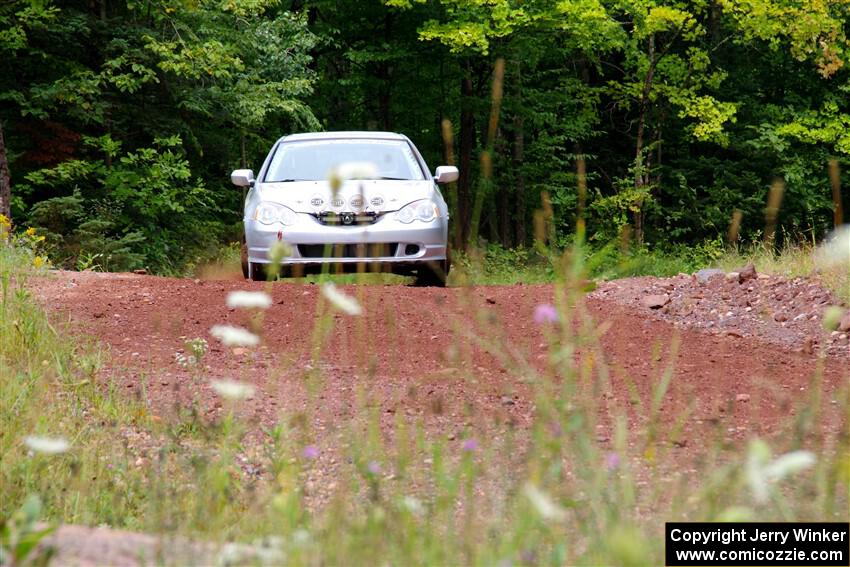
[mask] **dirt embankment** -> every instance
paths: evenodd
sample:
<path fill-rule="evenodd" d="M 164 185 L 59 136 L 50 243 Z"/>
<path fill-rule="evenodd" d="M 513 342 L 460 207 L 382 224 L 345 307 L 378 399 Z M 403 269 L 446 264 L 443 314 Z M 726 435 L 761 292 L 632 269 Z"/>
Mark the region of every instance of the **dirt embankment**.
<path fill-rule="evenodd" d="M 589 295 L 592 300 L 610 301 L 644 311 L 659 319 L 673 323 L 676 327 L 698 329 L 711 334 L 742 338 L 752 337 L 781 348 L 812 354 L 822 349 L 827 355 L 850 360 L 850 310 L 816 280 L 758 274 L 753 270 L 725 274 L 718 270 L 704 270 L 694 275 L 683 274 L 673 278 L 640 277 L 606 282 Z M 831 306 L 841 306 L 844 314 L 835 328 L 824 330 L 824 315 Z"/>

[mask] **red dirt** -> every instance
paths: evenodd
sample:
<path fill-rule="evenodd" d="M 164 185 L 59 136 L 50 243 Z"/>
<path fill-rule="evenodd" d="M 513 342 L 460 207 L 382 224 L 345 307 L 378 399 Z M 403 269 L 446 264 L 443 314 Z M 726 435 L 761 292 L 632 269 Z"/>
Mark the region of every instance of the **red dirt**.
<path fill-rule="evenodd" d="M 226 293 L 237 289 L 262 290 L 263 283 L 172 279 L 141 275 L 58 272 L 52 277 L 36 279 L 29 285 L 57 319 L 70 318 L 71 328 L 96 337 L 111 348 L 102 375 L 145 401 L 156 415 L 167 416 L 196 398 L 205 414 L 214 418 L 221 413 L 221 401 L 209 388 L 209 379 L 234 379 L 255 383 L 258 393 L 244 404 L 244 415 L 252 425 L 272 426 L 283 416 L 304 420 L 315 437 L 302 440 L 325 448 L 336 442 L 330 433 L 359 415 L 358 394 L 381 416 L 382 427 L 389 436 L 398 418 L 421 422 L 426 430 L 460 444 L 465 437 L 498 438 L 509 428 L 527 429 L 534 411 L 531 389 L 497 359 L 511 347 L 538 368 L 545 366 L 548 349 L 545 329 L 533 322 L 534 307 L 552 301 L 554 289 L 548 285 L 435 289 L 400 286 L 342 286 L 345 292 L 358 297 L 366 312 L 361 318 L 334 314 L 334 328 L 320 352 L 321 387 L 310 397 L 305 376 L 311 371 L 311 345 L 319 286 L 287 283 L 273 285 L 273 306 L 265 314 L 263 345 L 256 349 L 227 349 L 207 334 L 214 323 L 248 324 L 248 314 L 225 307 Z M 648 400 L 669 358 L 674 336 L 680 338 L 672 384 L 662 406 L 662 415 L 678 416 L 687 411 L 690 417 L 675 447 L 687 454 L 697 449 L 707 428 L 723 423 L 728 440 L 777 434 L 809 392 L 819 356 L 768 342 L 763 337 L 717 334 L 689 327 L 677 328 L 641 307 L 639 298 L 612 300 L 594 292 L 586 301 L 586 309 L 602 334 L 598 346 L 611 371 L 609 388 L 601 393 L 602 406 L 627 408 L 633 427 L 639 427 L 642 419 L 626 384 L 631 379 L 641 399 Z M 850 377 L 846 356 L 823 356 L 825 404 L 834 411 L 822 419 L 823 434 L 839 434 L 841 410 L 833 398 Z M 211 346 L 201 369 L 183 369 L 175 360 L 175 353 L 183 351 L 185 339 L 205 337 Z M 470 339 L 474 327 L 476 334 L 497 337 L 490 352 Z M 609 444 L 609 433 L 603 425 L 597 441 Z"/>

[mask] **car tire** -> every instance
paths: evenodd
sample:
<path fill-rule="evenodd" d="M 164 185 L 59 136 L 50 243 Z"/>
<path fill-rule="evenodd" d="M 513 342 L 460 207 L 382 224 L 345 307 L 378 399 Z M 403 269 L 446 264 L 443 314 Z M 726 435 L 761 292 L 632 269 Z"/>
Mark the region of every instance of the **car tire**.
<path fill-rule="evenodd" d="M 247 244 L 245 238 L 243 234 L 241 245 L 241 264 L 243 276 L 245 279 L 249 279 L 249 266 Z"/>
<path fill-rule="evenodd" d="M 267 276 L 265 266 L 262 264 L 254 263 L 250 263 L 250 273 L 249 278 L 253 281 L 267 281 Z"/>
<path fill-rule="evenodd" d="M 249 279 L 255 281 L 268 281 L 270 274 L 268 270 L 268 264 L 250 263 L 251 269 L 250 268 L 251 275 Z M 279 268 L 278 272 L 274 279 L 283 279 L 293 277 L 291 267 L 282 264 Z"/>
<path fill-rule="evenodd" d="M 415 285 L 422 287 L 445 287 L 450 265 L 448 260 L 434 262 L 430 262 L 418 268 L 415 280 Z"/>

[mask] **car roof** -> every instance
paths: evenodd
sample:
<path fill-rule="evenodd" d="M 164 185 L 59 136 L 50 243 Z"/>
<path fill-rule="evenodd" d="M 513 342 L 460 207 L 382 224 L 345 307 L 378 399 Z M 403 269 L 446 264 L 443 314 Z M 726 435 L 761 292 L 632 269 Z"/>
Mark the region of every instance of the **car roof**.
<path fill-rule="evenodd" d="M 408 138 L 401 134 L 390 132 L 364 131 L 337 131 L 335 132 L 321 132 L 301 133 L 288 135 L 281 138 L 280 142 L 304 141 L 309 140 L 348 139 L 396 140 L 405 140 Z"/>

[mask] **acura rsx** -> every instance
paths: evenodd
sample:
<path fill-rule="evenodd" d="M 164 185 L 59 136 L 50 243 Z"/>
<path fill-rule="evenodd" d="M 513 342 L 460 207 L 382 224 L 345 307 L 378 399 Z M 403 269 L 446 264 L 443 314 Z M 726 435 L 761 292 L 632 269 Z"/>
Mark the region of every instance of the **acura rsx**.
<path fill-rule="evenodd" d="M 458 169 L 452 166 L 437 167 L 433 176 L 413 143 L 405 135 L 383 132 L 327 132 L 288 135 L 275 143 L 256 177 L 250 169 L 235 170 L 231 175 L 232 183 L 247 189 L 244 208 L 243 270 L 245 277 L 256 280 L 265 279 L 271 261 L 280 261 L 280 275 L 284 277 L 319 271 L 325 264 L 346 270 L 387 271 L 404 275 L 414 275 L 420 285 L 444 285 L 450 266 L 450 255 L 447 241 L 449 216 L 447 205 L 437 185 L 457 181 Z"/>

